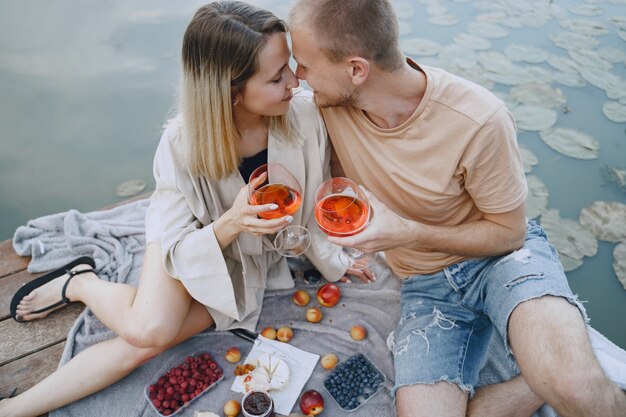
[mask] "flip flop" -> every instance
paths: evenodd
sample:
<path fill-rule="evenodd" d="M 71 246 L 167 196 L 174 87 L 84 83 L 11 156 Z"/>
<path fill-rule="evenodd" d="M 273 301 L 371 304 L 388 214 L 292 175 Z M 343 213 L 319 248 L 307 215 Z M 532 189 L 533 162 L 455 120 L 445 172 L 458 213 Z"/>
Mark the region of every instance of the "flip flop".
<path fill-rule="evenodd" d="M 80 274 L 88 272 L 94 272 L 95 262 L 93 258 L 86 256 L 77 259 L 58 269 L 35 279 L 25 284 L 16 292 L 11 301 L 10 308 L 11 315 L 16 322 L 24 323 L 28 321 L 18 319 L 16 313 L 17 307 L 22 299 L 34 290 L 67 273 L 69 276 L 62 289 L 61 294 L 61 301 L 32 312 L 31 314 L 36 314 L 45 312 L 70 302 L 66 295 L 66 291 L 68 284 L 73 277 Z M 71 271 L 71 269 L 82 264 L 88 264 L 92 268 L 79 271 Z"/>
<path fill-rule="evenodd" d="M 11 398 L 15 397 L 15 396 L 17 392 L 17 388 L 14 388 L 12 392 L 7 396 L 1 397 L 3 396 L 0 396 L 0 400 L 7 399 L 7 398 Z"/>

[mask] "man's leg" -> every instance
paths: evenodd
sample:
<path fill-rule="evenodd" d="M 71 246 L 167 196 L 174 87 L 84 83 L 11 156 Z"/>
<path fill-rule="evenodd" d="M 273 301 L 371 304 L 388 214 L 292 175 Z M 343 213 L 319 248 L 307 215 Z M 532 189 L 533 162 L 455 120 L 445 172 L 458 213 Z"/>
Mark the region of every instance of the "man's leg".
<path fill-rule="evenodd" d="M 575 416 L 594 417 L 606 416 L 619 417 L 626 416 L 626 395 L 605 376 L 591 348 L 585 324 L 578 309 L 562 297 L 545 296 L 520 303 L 513 311 L 509 319 L 508 334 L 511 347 L 523 375 L 532 390 L 547 402 L 563 417 Z"/>
<path fill-rule="evenodd" d="M 476 417 L 530 417 L 546 402 L 534 393 L 521 375 L 501 383 L 485 386 L 477 389 L 474 397 L 469 401 L 468 405 L 467 416 Z"/>
<path fill-rule="evenodd" d="M 446 382 L 440 382 L 433 384 L 419 384 L 401 387 L 396 391 L 396 409 L 398 417 L 458 417 L 465 416 L 466 412 L 467 398 L 467 393 L 463 392 L 457 385 Z"/>

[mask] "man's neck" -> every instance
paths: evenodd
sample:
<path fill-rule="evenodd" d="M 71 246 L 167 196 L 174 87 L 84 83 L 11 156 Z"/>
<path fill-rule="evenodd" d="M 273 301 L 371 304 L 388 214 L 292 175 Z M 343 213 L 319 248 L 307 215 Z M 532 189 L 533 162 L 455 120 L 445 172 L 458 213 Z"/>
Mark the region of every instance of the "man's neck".
<path fill-rule="evenodd" d="M 411 117 L 423 99 L 426 88 L 426 75 L 405 62 L 401 68 L 393 72 L 385 72 L 375 69 L 368 85 L 360 91 L 358 101 L 355 106 L 363 111 L 370 121 L 382 128 L 393 128 L 401 125 Z"/>

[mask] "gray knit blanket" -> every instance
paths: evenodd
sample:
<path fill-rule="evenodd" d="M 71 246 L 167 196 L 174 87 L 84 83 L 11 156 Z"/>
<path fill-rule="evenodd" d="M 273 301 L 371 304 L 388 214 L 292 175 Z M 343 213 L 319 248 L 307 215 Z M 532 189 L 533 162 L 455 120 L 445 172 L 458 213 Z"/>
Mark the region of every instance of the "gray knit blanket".
<path fill-rule="evenodd" d="M 290 343 L 304 350 L 322 355 L 333 351 L 342 360 L 358 352 L 364 353 L 392 382 L 394 378 L 391 354 L 386 345 L 387 336 L 395 327 L 399 319 L 399 283 L 382 259 L 374 268 L 378 280 L 371 284 L 340 284 L 343 299 L 333 308 L 323 308 L 324 318 L 318 325 L 307 322 L 304 317 L 304 309 L 295 305 L 291 300 L 292 290 L 267 291 L 257 331 L 269 325 L 276 328 L 289 324 L 294 330 L 294 337 Z M 14 248 L 18 254 L 33 256 L 28 271 L 39 272 L 55 269 L 79 256 L 88 255 L 96 259 L 96 268 L 100 279 L 136 285 L 143 256 L 144 243 L 144 217 L 148 204 L 148 200 L 141 200 L 108 210 L 83 214 L 75 210 L 39 218 L 17 229 L 14 238 Z M 245 357 L 253 344 L 229 333 L 207 330 L 152 359 L 118 382 L 84 399 L 50 413 L 50 417 L 145 417 L 158 415 L 147 402 L 144 391 L 146 387 L 165 371 L 178 364 L 189 354 L 203 350 L 211 352 L 224 371 L 225 378 L 212 389 L 191 403 L 179 416 L 192 417 L 195 411 L 212 411 L 221 416 L 224 403 L 230 399 L 241 400 L 241 394 L 230 391 L 234 376 L 234 366 L 223 358 L 228 347 L 237 346 Z M 304 389 L 317 389 L 324 396 L 326 405 L 323 416 L 370 416 L 383 417 L 395 415 L 393 399 L 385 388 L 369 399 L 367 403 L 353 413 L 343 412 L 323 388 L 323 379 L 329 373 L 318 364 Z M 69 333 L 60 366 L 89 346 L 115 336 L 87 308 L 80 315 Z M 518 370 L 504 350 L 502 340 L 495 338 L 492 343 L 489 360 L 480 376 L 480 384 L 484 385 L 503 381 L 517 374 Z M 368 337 L 359 343 L 350 338 L 349 331 L 354 324 L 362 324 L 368 329 Z M 314 297 L 317 286 L 296 280 L 296 287 L 307 290 Z M 556 416 L 546 405 L 536 416 Z M 296 403 L 292 412 L 300 413 Z"/>

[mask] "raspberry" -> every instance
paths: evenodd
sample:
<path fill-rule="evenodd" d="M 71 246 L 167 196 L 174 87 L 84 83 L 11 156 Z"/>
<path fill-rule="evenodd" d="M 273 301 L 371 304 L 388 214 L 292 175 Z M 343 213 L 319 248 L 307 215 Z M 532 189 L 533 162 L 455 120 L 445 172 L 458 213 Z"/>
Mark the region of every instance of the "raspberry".
<path fill-rule="evenodd" d="M 189 385 L 191 386 L 195 386 L 197 382 L 194 378 L 192 378 L 188 380 Z"/>
<path fill-rule="evenodd" d="M 173 376 L 169 378 L 169 383 L 172 385 L 174 385 L 178 383 L 178 379 L 175 377 Z"/>
<path fill-rule="evenodd" d="M 217 369 L 217 364 L 215 362 L 211 362 L 209 365 L 209 367 L 212 371 L 213 370 Z"/>
<path fill-rule="evenodd" d="M 170 407 L 170 401 L 166 400 L 162 402 L 162 406 L 167 409 L 168 408 Z"/>
<path fill-rule="evenodd" d="M 153 405 L 157 408 L 161 407 L 161 401 L 157 399 L 156 399 L 154 400 L 153 401 Z"/>
<path fill-rule="evenodd" d="M 181 400 L 184 402 L 188 402 L 190 399 L 190 398 L 189 394 L 184 394 L 181 396 Z"/>
<path fill-rule="evenodd" d="M 167 395 L 172 396 L 174 394 L 174 390 L 172 386 L 168 387 L 166 391 Z"/>
<path fill-rule="evenodd" d="M 165 416 L 168 416 L 172 414 L 172 411 L 168 409 L 164 410 L 162 414 Z"/>
<path fill-rule="evenodd" d="M 198 381 L 196 384 L 196 388 L 202 388 L 204 384 L 202 381 Z"/>
<path fill-rule="evenodd" d="M 182 389 L 186 389 L 188 386 L 188 382 L 184 380 L 180 383 L 180 388 Z"/>
<path fill-rule="evenodd" d="M 202 355 L 202 359 L 206 361 L 208 361 L 211 357 L 212 356 L 208 353 L 203 353 Z"/>

